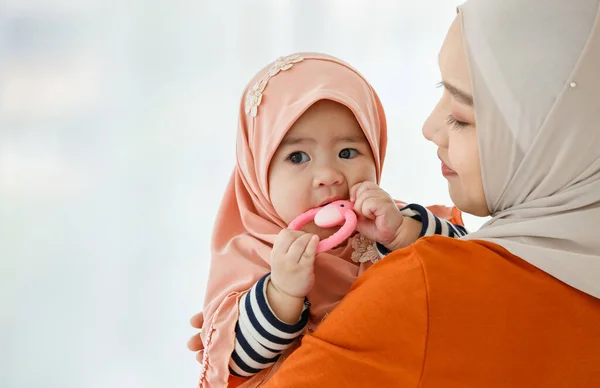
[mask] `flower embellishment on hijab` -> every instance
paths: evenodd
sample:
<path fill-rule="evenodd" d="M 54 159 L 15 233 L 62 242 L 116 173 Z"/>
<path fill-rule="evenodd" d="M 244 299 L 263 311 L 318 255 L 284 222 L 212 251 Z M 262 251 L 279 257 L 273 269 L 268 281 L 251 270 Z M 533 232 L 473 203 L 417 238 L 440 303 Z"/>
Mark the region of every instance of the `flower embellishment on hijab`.
<path fill-rule="evenodd" d="M 269 80 L 280 72 L 290 69 L 294 64 L 303 60 L 304 58 L 297 54 L 278 58 L 267 72 L 264 77 L 253 85 L 246 95 L 245 106 L 246 115 L 250 113 L 252 117 L 256 117 L 258 112 L 258 108 L 262 101 L 262 95 Z"/>
<path fill-rule="evenodd" d="M 352 253 L 351 258 L 354 262 L 359 263 L 363 263 L 369 261 L 375 263 L 380 259 L 380 255 L 378 254 L 377 249 L 374 242 L 367 238 L 362 235 L 358 235 L 352 242 L 352 246 L 354 250 Z"/>

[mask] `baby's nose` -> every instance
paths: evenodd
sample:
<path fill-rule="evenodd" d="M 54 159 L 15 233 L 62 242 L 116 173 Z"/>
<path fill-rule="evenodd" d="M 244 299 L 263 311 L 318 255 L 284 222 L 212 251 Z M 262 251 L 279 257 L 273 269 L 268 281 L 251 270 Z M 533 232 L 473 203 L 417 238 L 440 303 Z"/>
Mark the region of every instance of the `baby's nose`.
<path fill-rule="evenodd" d="M 314 187 L 326 186 L 330 186 L 342 184 L 345 180 L 344 175 L 339 171 L 333 168 L 323 167 L 318 170 L 315 174 L 314 181 Z"/>

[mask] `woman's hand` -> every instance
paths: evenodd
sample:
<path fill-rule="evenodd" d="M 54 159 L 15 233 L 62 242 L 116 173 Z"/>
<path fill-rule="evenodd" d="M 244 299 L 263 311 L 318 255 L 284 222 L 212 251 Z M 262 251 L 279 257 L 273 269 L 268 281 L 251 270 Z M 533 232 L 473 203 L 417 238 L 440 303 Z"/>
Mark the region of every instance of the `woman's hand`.
<path fill-rule="evenodd" d="M 198 362 L 202 363 L 202 356 L 200 352 L 204 347 L 199 332 L 189 339 L 187 345 L 188 349 L 194 352 L 198 352 L 196 358 Z M 192 317 L 190 321 L 192 327 L 200 330 L 204 322 L 203 312 L 199 312 Z"/>

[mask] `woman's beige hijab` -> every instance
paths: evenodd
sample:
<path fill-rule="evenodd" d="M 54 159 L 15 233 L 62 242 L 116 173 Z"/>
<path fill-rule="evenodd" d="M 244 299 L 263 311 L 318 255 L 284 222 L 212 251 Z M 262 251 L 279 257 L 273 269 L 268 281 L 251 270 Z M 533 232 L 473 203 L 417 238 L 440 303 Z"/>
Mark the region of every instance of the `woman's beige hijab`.
<path fill-rule="evenodd" d="M 465 238 L 491 241 L 504 247 L 514 254 L 573 287 L 600 299 L 600 31 L 599 0 L 471 0 L 459 7 L 472 78 L 483 181 L 488 206 L 493 217 L 481 230 Z"/>

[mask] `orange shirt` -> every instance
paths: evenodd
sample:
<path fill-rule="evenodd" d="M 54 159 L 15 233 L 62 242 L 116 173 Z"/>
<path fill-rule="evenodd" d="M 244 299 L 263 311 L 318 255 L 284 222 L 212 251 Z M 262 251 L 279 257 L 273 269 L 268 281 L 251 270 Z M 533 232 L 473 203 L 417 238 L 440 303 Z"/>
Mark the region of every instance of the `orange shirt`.
<path fill-rule="evenodd" d="M 394 252 L 367 270 L 355 283 L 349 293 L 313 334 L 304 337 L 300 346 L 264 386 L 269 387 L 416 387 L 422 388 L 563 387 L 600 387 L 600 300 L 568 286 L 494 244 L 477 241 L 464 241 L 437 236 L 420 239 L 408 248 Z"/>

